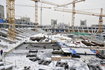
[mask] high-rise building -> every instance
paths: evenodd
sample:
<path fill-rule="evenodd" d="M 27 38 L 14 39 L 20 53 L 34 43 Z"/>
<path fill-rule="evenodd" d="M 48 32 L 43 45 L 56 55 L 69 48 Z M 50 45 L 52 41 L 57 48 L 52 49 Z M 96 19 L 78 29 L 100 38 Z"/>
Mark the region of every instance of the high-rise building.
<path fill-rule="evenodd" d="M 87 27 L 86 20 L 81 20 L 80 23 L 80 27 Z"/>
<path fill-rule="evenodd" d="M 0 5 L 0 19 L 4 19 L 4 6 Z"/>

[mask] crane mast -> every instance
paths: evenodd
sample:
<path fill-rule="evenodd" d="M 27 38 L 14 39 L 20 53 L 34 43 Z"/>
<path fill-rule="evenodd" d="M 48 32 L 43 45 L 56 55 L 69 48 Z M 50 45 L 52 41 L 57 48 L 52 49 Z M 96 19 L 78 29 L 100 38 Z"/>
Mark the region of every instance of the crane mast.
<path fill-rule="evenodd" d="M 72 30 L 74 33 L 74 28 L 75 16 L 75 0 L 73 0 L 73 1 L 72 5 L 73 3 L 72 8 L 72 22 L 70 23 L 72 23 L 71 27 L 72 25 Z"/>
<path fill-rule="evenodd" d="M 35 24 L 39 25 L 37 24 L 39 24 L 38 21 L 38 1 L 41 1 L 39 0 L 31 0 L 35 2 Z"/>
<path fill-rule="evenodd" d="M 38 24 L 38 1 L 36 1 L 35 4 L 35 23 Z"/>
<path fill-rule="evenodd" d="M 81 1 L 75 0 L 73 0 L 72 4 L 71 2 L 72 6 L 72 21 L 71 19 L 72 27 L 72 32 L 74 32 L 74 28 L 75 18 L 75 4 L 86 0 L 79 0 Z"/>
<path fill-rule="evenodd" d="M 7 9 L 7 20 L 9 24 L 8 31 L 8 37 L 10 40 L 14 40 L 16 36 L 15 27 L 15 0 L 6 0 L 7 6 L 6 5 Z"/>
<path fill-rule="evenodd" d="M 103 17 L 102 19 L 103 15 L 102 17 L 103 13 L 103 8 L 101 8 L 101 10 L 99 18 L 99 28 L 98 33 L 102 33 L 103 31 L 103 25 L 102 27 L 103 23 Z"/>

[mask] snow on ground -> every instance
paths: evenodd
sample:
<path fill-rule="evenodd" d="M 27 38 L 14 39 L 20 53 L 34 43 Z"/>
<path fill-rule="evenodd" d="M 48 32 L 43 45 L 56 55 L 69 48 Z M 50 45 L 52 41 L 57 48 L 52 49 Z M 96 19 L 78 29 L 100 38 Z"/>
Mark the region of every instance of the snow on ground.
<path fill-rule="evenodd" d="M 27 59 L 26 56 L 28 50 L 24 50 L 26 51 L 23 50 L 16 50 L 7 55 L 7 57 L 5 57 L 5 61 L 7 61 L 11 63 L 13 63 L 14 67 L 14 69 L 12 70 L 24 70 L 22 69 L 26 66 L 29 67 L 30 65 L 31 70 L 38 70 L 39 68 L 47 70 L 54 70 L 59 69 L 60 70 L 64 70 L 64 67 L 56 67 L 56 63 L 59 62 L 64 62 L 68 63 L 70 68 L 76 68 L 76 70 L 89 70 L 88 65 L 87 67 L 87 63 L 90 63 L 94 65 L 98 65 L 100 60 L 101 59 L 96 58 L 96 57 L 91 55 L 91 56 L 82 55 L 81 58 L 76 58 L 66 59 L 62 59 L 59 61 L 52 61 L 48 66 L 44 65 L 40 65 L 39 66 L 38 61 L 34 62 L 30 61 L 28 57 Z M 43 60 L 50 60 L 47 58 L 51 58 L 52 56 L 51 52 L 54 50 L 50 49 L 43 50 L 42 49 L 38 51 L 37 56 L 41 58 Z M 105 66 L 101 66 L 102 69 L 105 70 Z M 21 51 L 25 51 L 23 52 Z"/>
<path fill-rule="evenodd" d="M 52 63 L 48 66 L 43 65 L 39 65 L 37 61 L 35 62 L 30 61 L 27 57 L 26 59 L 27 50 L 17 50 L 15 51 L 14 51 L 11 53 L 6 57 L 5 56 L 5 61 L 12 63 L 13 63 L 14 67 L 14 69 L 12 70 L 24 70 L 22 69 L 26 66 L 30 66 L 31 70 L 38 70 L 39 68 L 43 68 L 47 70 L 53 70 L 57 68 L 53 65 L 56 65 L 57 61 L 52 61 Z M 69 66 L 69 67 L 73 67 L 77 69 L 78 70 L 89 70 L 86 63 L 90 63 L 91 61 L 98 60 L 96 63 L 97 64 L 99 64 L 98 61 L 101 61 L 94 56 L 81 56 L 81 58 L 76 59 L 62 60 L 60 61 L 63 62 L 68 62 Z M 46 36 L 45 34 L 41 33 L 33 36 L 38 36 L 42 37 L 44 36 L 48 37 L 53 40 L 55 40 L 59 42 L 62 42 L 68 45 L 69 45 L 69 42 L 71 46 L 76 46 L 78 47 L 83 46 L 87 47 L 80 42 L 80 44 L 77 44 L 77 45 L 73 43 L 72 39 L 59 34 L 58 35 L 54 35 Z M 38 53 L 38 57 L 40 57 L 42 59 L 47 59 L 53 55 L 49 53 L 53 50 L 50 49 L 50 50 L 45 49 L 47 50 L 40 50 L 45 52 L 40 52 Z M 12 44 L 10 45 L 9 43 L 9 48 L 3 50 L 6 52 L 7 52 L 12 49 L 19 45 L 21 43 L 25 41 L 28 41 L 29 40 L 29 37 L 31 37 L 30 33 L 28 37 L 28 38 L 23 38 L 22 39 L 22 40 L 15 43 L 16 44 Z M 101 66 L 103 70 L 105 70 L 105 66 Z M 85 52 L 80 50 L 82 49 L 79 50 L 78 48 L 77 51 L 81 52 Z M 8 46 L 8 44 L 3 42 L 2 44 L 7 44 Z M 62 68 L 60 69 L 59 67 L 59 70 L 62 70 Z M 82 50 L 84 50 L 83 48 Z M 90 54 L 90 51 L 89 52 Z"/>
<path fill-rule="evenodd" d="M 5 58 L 7 62 L 8 61 L 12 63 L 13 63 L 14 67 L 14 69 L 18 70 L 22 69 L 26 66 L 30 66 L 31 68 L 31 70 L 38 70 L 37 67 L 38 69 L 37 65 L 38 66 L 37 62 L 34 62 L 30 61 L 27 57 L 26 59 L 26 55 L 22 55 L 21 54 L 17 55 L 12 55 Z"/>

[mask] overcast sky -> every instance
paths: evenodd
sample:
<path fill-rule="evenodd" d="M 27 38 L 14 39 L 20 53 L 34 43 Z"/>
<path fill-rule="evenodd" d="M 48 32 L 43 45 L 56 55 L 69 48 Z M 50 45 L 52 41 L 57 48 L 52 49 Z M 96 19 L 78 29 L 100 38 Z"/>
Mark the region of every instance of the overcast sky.
<path fill-rule="evenodd" d="M 42 17 L 42 25 L 50 25 L 51 23 L 51 19 L 53 19 L 57 20 L 58 23 L 63 23 L 72 25 L 71 24 L 71 13 L 67 13 L 61 12 L 53 11 L 53 9 L 47 9 L 43 8 Z M 105 13 L 105 0 L 86 0 L 85 2 L 81 2 L 76 4 L 76 9 L 79 10 L 83 11 L 87 11 L 95 13 L 100 13 L 100 8 L 104 8 L 104 15 Z M 19 6 L 15 6 L 16 8 L 16 13 L 15 11 L 16 18 L 21 17 L 19 16 L 24 17 L 29 17 L 32 19 L 30 20 L 34 22 L 34 13 L 35 15 L 34 7 L 27 7 Z M 95 16 L 90 16 L 86 15 L 76 14 L 75 25 L 78 26 L 80 25 L 80 20 L 87 20 L 87 25 L 89 25 L 89 26 L 93 24 L 98 24 L 98 20 L 99 18 Z M 30 0 L 16 0 L 15 3 L 16 4 L 31 5 L 35 6 L 34 5 L 34 2 L 33 2 Z M 59 4 L 63 4 L 68 3 L 74 1 L 72 0 L 44 0 L 47 1 L 53 2 Z M 0 4 L 1 4 L 5 6 L 5 0 L 0 0 Z M 38 20 L 40 24 L 40 9 L 39 7 L 38 17 L 39 15 Z M 51 5 L 49 5 L 43 4 L 44 8 L 45 6 L 48 7 L 50 6 L 51 8 Z M 68 6 L 68 8 L 70 8 L 71 10 L 72 6 L 73 5 Z M 104 25 L 105 23 L 105 18 L 103 18 L 104 20 Z M 40 6 L 40 3 L 39 4 Z"/>

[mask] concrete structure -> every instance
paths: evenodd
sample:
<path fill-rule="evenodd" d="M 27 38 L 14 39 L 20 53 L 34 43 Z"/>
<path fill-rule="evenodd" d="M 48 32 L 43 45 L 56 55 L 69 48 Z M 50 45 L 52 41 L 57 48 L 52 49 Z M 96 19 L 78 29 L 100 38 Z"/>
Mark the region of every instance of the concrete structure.
<path fill-rule="evenodd" d="M 0 18 L 3 19 L 4 19 L 4 6 L 0 5 Z"/>
<path fill-rule="evenodd" d="M 30 21 L 30 18 L 27 17 L 23 17 L 19 19 L 17 19 L 16 18 L 15 23 L 18 24 L 30 25 L 34 25 L 35 24 Z"/>
<path fill-rule="evenodd" d="M 70 25 L 70 27 L 66 25 L 64 26 L 62 23 L 63 27 L 61 29 L 61 25 L 57 25 L 57 28 L 51 28 L 51 26 L 42 26 L 42 29 L 46 31 L 59 32 L 72 32 L 72 27 Z M 97 28 L 98 25 L 95 26 L 93 25 L 89 27 L 87 27 L 75 26 L 74 29 L 75 32 L 80 32 L 93 33 L 97 33 L 98 31 L 98 26 Z M 105 32 L 105 25 L 103 25 L 103 32 Z"/>
<path fill-rule="evenodd" d="M 67 25 L 63 23 L 59 23 L 57 26 L 57 28 L 62 29 L 68 28 L 68 25 Z"/>

